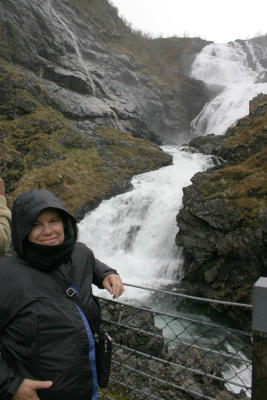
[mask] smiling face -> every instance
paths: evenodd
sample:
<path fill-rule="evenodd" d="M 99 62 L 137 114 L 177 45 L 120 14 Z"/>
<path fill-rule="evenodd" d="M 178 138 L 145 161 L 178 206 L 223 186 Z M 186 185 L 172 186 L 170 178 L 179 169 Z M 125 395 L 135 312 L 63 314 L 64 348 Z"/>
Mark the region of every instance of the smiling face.
<path fill-rule="evenodd" d="M 32 228 L 28 234 L 28 240 L 33 243 L 41 245 L 52 246 L 58 245 L 64 241 L 64 228 L 62 219 L 59 213 L 55 209 L 49 208 L 44 210 L 38 215 Z"/>

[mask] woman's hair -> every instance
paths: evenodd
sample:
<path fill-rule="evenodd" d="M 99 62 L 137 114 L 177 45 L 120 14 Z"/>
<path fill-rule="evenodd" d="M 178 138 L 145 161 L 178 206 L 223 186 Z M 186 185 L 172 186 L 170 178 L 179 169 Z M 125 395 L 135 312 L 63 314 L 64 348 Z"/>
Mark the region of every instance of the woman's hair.
<path fill-rule="evenodd" d="M 77 238 L 77 234 L 78 230 L 77 224 L 69 214 L 64 211 L 59 209 L 55 209 L 59 214 L 62 220 L 64 228 L 65 239 L 67 239 L 71 237 Z"/>

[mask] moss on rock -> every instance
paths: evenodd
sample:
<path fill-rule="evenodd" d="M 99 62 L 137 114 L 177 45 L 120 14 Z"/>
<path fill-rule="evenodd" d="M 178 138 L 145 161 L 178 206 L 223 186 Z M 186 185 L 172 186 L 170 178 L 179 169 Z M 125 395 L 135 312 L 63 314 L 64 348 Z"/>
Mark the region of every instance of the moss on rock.
<path fill-rule="evenodd" d="M 183 282 L 198 294 L 212 298 L 247 303 L 251 303 L 253 285 L 259 277 L 267 275 L 266 241 L 267 217 L 267 132 L 265 128 L 267 124 L 267 95 L 261 95 L 254 99 L 251 105 L 252 112 L 246 117 L 240 120 L 234 128 L 230 128 L 219 144 L 212 145 L 215 154 L 223 158 L 228 163 L 222 167 L 217 167 L 195 175 L 192 179 L 192 185 L 184 189 L 184 206 L 177 216 L 179 231 L 175 242 L 184 248 L 185 262 L 185 276 Z M 249 313 L 229 307 L 222 308 L 218 307 L 218 311 L 226 312 L 242 326 L 249 326 L 251 321 Z M 210 135 L 210 139 L 214 142 L 214 137 Z M 201 146 L 201 140 L 197 144 Z"/>
<path fill-rule="evenodd" d="M 45 188 L 52 191 L 61 198 L 71 211 L 81 218 L 86 211 L 97 204 L 102 199 L 126 189 L 125 181 L 129 181 L 133 175 L 166 165 L 171 162 L 171 157 L 156 146 L 146 140 L 135 138 L 130 135 L 123 134 L 108 126 L 98 129 L 92 134 L 80 130 L 68 119 L 51 105 L 47 99 L 46 92 L 41 86 L 39 81 L 21 68 L 0 59 L 0 80 L 3 84 L 0 105 L 0 143 L 1 159 L 0 163 L 1 175 L 4 179 L 6 184 L 7 197 L 10 205 L 16 196 L 23 191 L 41 188 Z"/>

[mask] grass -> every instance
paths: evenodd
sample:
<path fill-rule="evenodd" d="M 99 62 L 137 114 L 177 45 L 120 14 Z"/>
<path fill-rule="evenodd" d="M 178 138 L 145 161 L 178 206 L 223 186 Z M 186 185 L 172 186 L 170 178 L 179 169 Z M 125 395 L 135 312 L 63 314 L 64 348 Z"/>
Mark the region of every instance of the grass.
<path fill-rule="evenodd" d="M 227 166 L 211 173 L 207 177 L 199 188 L 205 199 L 215 198 L 220 197 L 224 198 L 230 208 L 237 204 L 240 213 L 242 226 L 249 224 L 257 227 L 260 223 L 260 210 L 267 208 L 267 146 L 266 142 L 267 134 L 267 111 L 260 112 L 255 116 L 245 117 L 233 130 L 233 135 L 225 139 L 223 146 L 229 156 L 234 162 L 235 165 Z M 267 103 L 266 99 L 263 105 Z"/>
<path fill-rule="evenodd" d="M 89 137 L 87 133 L 77 129 L 72 122 L 49 104 L 46 93 L 38 80 L 27 74 L 21 69 L 0 58 L 0 80 L 2 91 L 2 100 L 0 106 L 0 149 L 1 153 L 0 172 L 6 183 L 8 201 L 10 206 L 17 195 L 24 191 L 41 188 L 51 190 L 62 199 L 68 208 L 73 212 L 81 205 L 95 202 L 112 194 L 113 185 L 130 178 L 134 175 L 156 168 L 165 163 L 166 155 L 158 148 L 150 142 L 119 132 L 108 126 L 98 129 Z M 95 145 L 101 141 L 100 147 Z"/>

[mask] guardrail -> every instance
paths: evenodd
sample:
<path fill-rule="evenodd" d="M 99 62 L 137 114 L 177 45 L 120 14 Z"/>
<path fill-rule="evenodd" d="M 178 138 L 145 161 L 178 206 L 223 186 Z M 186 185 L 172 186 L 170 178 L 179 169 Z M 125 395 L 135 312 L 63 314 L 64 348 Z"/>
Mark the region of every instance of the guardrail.
<path fill-rule="evenodd" d="M 143 306 L 137 299 L 135 303 L 110 300 L 98 296 L 102 305 L 103 313 L 102 323 L 113 339 L 113 357 L 110 382 L 107 388 L 100 391 L 99 399 L 123 400 L 164 399 L 172 400 L 187 399 L 205 399 L 210 400 L 251 399 L 253 377 L 253 386 L 262 387 L 266 382 L 263 378 L 262 373 L 254 374 L 252 366 L 260 363 L 262 368 L 262 332 L 256 331 L 247 331 L 236 329 L 227 324 L 215 321 L 209 318 L 195 308 L 194 304 L 203 304 L 214 303 L 226 306 L 237 307 L 252 311 L 252 305 L 214 300 L 191 296 L 183 292 L 174 292 L 126 284 L 124 285 L 129 287 L 143 290 L 151 294 Z M 253 348 L 255 342 L 260 343 L 257 348 L 257 354 Z M 266 397 L 257 397 L 253 396 L 253 400 L 262 400 Z"/>

